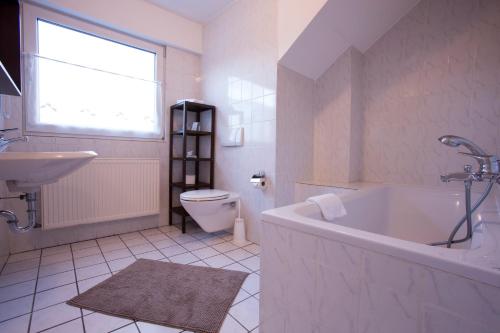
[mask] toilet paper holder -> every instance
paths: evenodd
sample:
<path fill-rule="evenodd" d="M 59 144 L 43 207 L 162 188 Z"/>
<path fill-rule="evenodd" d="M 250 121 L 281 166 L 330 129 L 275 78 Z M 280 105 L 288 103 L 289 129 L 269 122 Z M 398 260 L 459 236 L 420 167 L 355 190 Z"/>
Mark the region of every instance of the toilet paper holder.
<path fill-rule="evenodd" d="M 266 177 L 264 171 L 260 171 L 260 172 L 251 176 L 250 182 L 254 187 L 259 188 L 265 188 L 267 184 L 266 179 Z"/>

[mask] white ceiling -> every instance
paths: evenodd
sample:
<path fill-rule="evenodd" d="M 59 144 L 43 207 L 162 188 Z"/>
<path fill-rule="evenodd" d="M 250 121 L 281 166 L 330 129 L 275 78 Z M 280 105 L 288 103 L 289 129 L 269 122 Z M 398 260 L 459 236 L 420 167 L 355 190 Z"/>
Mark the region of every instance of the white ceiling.
<path fill-rule="evenodd" d="M 146 0 L 148 1 L 184 17 L 203 24 L 208 22 L 214 18 L 235 0 Z"/>
<path fill-rule="evenodd" d="M 309 78 L 316 79 L 322 75 L 349 46 L 353 46 L 363 53 L 367 51 L 370 47 L 417 4 L 419 0 L 329 0 L 301 34 L 280 60 L 281 64 Z"/>

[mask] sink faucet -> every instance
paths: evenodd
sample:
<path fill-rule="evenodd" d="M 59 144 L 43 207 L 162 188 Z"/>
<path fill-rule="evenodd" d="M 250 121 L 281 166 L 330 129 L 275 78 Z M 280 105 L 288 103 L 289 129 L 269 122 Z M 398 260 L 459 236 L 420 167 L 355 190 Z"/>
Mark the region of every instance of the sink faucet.
<path fill-rule="evenodd" d="M 486 198 L 490 192 L 494 184 L 500 180 L 500 163 L 497 156 L 488 154 L 476 144 L 469 140 L 458 136 L 450 135 L 446 135 L 437 139 L 444 144 L 453 147 L 465 146 L 470 152 L 459 152 L 459 153 L 473 158 L 478 162 L 479 166 L 478 171 L 473 171 L 472 166 L 468 164 L 464 166 L 464 171 L 441 176 L 442 182 L 459 181 L 463 181 L 465 188 L 465 216 L 456 224 L 447 241 L 433 243 L 430 245 L 447 245 L 448 249 L 454 243 L 464 242 L 472 237 L 472 215 Z M 471 193 L 472 182 L 480 182 L 484 180 L 490 180 L 481 197 L 472 206 Z M 467 222 L 467 230 L 466 235 L 463 239 L 455 240 L 454 237 L 464 222 Z"/>
<path fill-rule="evenodd" d="M 18 128 L 10 128 L 8 129 L 1 129 L 0 132 L 0 152 L 1 152 L 5 151 L 10 144 L 14 142 L 21 141 L 25 141 L 25 142 L 29 141 L 27 136 L 23 136 L 15 138 L 7 139 L 5 137 L 5 133 L 18 130 Z"/>

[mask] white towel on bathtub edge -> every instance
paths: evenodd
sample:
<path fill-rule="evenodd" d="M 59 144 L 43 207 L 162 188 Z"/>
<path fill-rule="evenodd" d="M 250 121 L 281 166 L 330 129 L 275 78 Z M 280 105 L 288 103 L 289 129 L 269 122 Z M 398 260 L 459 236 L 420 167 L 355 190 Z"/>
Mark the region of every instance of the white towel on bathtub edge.
<path fill-rule="evenodd" d="M 311 197 L 310 197 L 305 201 L 309 202 L 314 203 L 318 205 L 324 218 L 328 221 L 332 221 L 336 218 L 341 217 L 346 215 L 347 213 L 343 204 L 341 200 L 337 195 L 332 193 L 325 194 Z"/>

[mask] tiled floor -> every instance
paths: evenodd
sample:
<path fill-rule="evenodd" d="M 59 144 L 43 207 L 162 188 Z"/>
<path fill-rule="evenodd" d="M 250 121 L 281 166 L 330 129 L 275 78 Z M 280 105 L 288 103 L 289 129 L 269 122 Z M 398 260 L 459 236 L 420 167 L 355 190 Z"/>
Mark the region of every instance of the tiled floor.
<path fill-rule="evenodd" d="M 178 228 L 167 226 L 92 240 L 11 255 L 0 273 L 0 333 L 37 332 L 105 333 L 109 332 L 126 333 L 173 333 L 181 330 L 109 316 L 66 305 L 65 301 L 86 290 L 127 266 L 139 258 L 143 258 L 187 264 L 198 265 L 245 271 L 251 273 L 246 280 L 226 318 L 221 333 L 258 332 L 260 262 L 258 245 L 252 243 L 239 247 L 232 243 L 232 235 L 224 232 L 212 234 L 205 233 L 201 229 L 193 228 L 186 234 L 182 234 Z"/>

